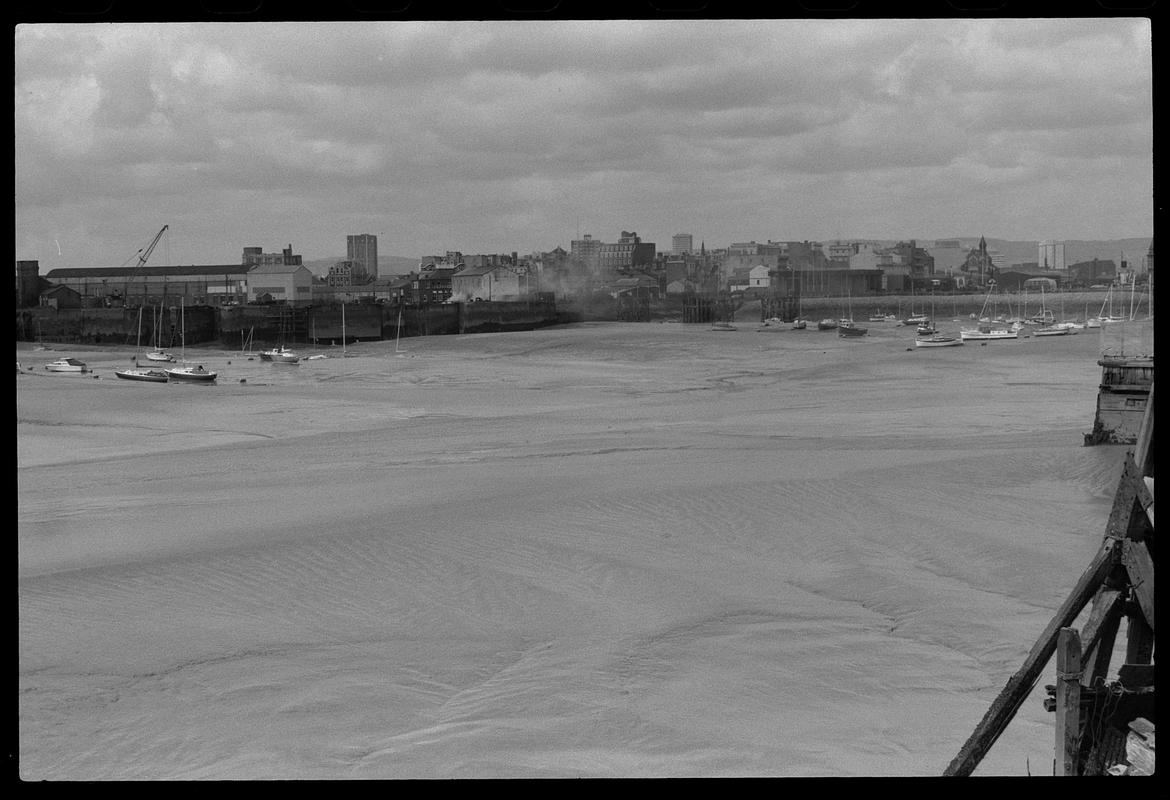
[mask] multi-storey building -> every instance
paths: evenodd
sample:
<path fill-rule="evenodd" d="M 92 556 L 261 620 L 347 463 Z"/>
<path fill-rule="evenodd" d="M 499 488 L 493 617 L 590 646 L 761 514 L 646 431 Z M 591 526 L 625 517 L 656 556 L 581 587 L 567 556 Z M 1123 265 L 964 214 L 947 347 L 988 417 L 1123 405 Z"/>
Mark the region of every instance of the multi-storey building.
<path fill-rule="evenodd" d="M 894 255 L 885 248 L 873 242 L 859 242 L 852 245 L 853 252 L 848 259 L 848 265 L 850 269 L 861 270 L 884 269 L 892 266 L 896 263 Z"/>
<path fill-rule="evenodd" d="M 503 266 L 516 266 L 519 262 L 518 253 L 514 252 L 510 254 L 482 254 L 468 255 L 464 257 L 461 263 L 466 267 Z"/>
<path fill-rule="evenodd" d="M 827 249 L 828 258 L 832 261 L 848 263 L 850 259 L 857 251 L 856 243 L 837 241 L 828 244 Z"/>
<path fill-rule="evenodd" d="M 464 255 L 459 251 L 446 251 L 444 255 L 440 255 L 424 256 L 421 260 L 420 265 L 420 269 L 435 268 L 454 268 L 465 263 Z"/>
<path fill-rule="evenodd" d="M 328 273 L 326 276 L 325 281 L 328 286 L 335 287 L 351 286 L 355 284 L 354 277 L 355 266 L 353 261 L 340 261 L 329 267 Z"/>
<path fill-rule="evenodd" d="M 1048 241 L 1040 241 L 1038 244 L 1038 256 L 1037 265 L 1043 269 L 1053 269 L 1062 270 L 1066 269 L 1065 246 L 1064 242 Z"/>
<path fill-rule="evenodd" d="M 604 274 L 629 271 L 637 268 L 651 265 L 655 260 L 656 248 L 655 243 L 644 243 L 635 232 L 623 231 L 617 243 L 602 243 L 599 253 L 599 269 Z"/>
<path fill-rule="evenodd" d="M 353 264 L 353 283 L 361 283 L 376 280 L 378 276 L 378 256 L 377 237 L 370 234 L 357 234 L 355 235 L 347 235 L 347 260 Z"/>
<path fill-rule="evenodd" d="M 749 242 L 733 242 L 727 249 L 727 256 L 754 256 L 758 254 L 760 245 L 753 240 Z"/>
<path fill-rule="evenodd" d="M 245 247 L 243 251 L 242 264 L 246 266 L 275 265 L 298 266 L 302 264 L 302 256 L 293 253 L 291 244 L 280 253 L 263 253 L 261 247 Z"/>
<path fill-rule="evenodd" d="M 671 251 L 673 255 L 685 255 L 690 254 L 693 250 L 693 238 L 692 234 L 686 233 L 679 233 L 672 236 L 672 242 Z"/>
<path fill-rule="evenodd" d="M 600 253 L 602 245 L 601 241 L 593 238 L 590 234 L 585 234 L 582 240 L 571 240 L 570 261 L 583 268 L 590 273 L 596 275 L 600 268 Z"/>
<path fill-rule="evenodd" d="M 919 280 L 931 278 L 934 274 L 934 259 L 925 248 L 918 247 L 915 239 L 908 242 L 899 242 L 889 250 L 898 256 L 901 263 L 909 267 L 909 275 L 912 279 Z"/>
<path fill-rule="evenodd" d="M 451 298 L 452 292 L 452 276 L 459 270 L 455 268 L 440 267 L 431 269 L 424 269 L 412 278 L 410 296 L 411 302 L 422 304 L 447 302 Z"/>

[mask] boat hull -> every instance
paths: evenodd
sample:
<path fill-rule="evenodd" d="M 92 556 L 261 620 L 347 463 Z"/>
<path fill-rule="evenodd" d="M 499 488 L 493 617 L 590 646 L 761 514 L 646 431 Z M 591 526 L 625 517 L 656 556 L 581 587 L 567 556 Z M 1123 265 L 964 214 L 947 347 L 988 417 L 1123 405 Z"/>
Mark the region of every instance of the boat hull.
<path fill-rule="evenodd" d="M 153 352 L 146 354 L 146 359 L 154 362 L 169 363 L 174 362 L 174 357 L 166 353 Z"/>
<path fill-rule="evenodd" d="M 838 326 L 838 336 L 844 338 L 854 338 L 866 336 L 869 329 L 855 326 Z"/>
<path fill-rule="evenodd" d="M 60 359 L 45 365 L 45 369 L 50 372 L 71 373 L 84 373 L 88 371 L 87 365 L 83 362 L 73 359 Z"/>
<path fill-rule="evenodd" d="M 949 336 L 932 336 L 927 338 L 916 339 L 915 343 L 917 347 L 927 348 L 932 347 L 943 347 L 958 346 L 964 344 L 961 338 Z"/>
<path fill-rule="evenodd" d="M 1018 339 L 1018 332 L 1009 330 L 998 330 L 982 331 L 977 330 L 973 331 L 960 331 L 960 338 L 965 341 L 972 340 L 991 340 Z"/>
<path fill-rule="evenodd" d="M 299 363 L 300 357 L 285 347 L 280 347 L 261 352 L 260 357 L 263 361 L 287 363 Z"/>
<path fill-rule="evenodd" d="M 121 379 L 134 381 L 167 383 L 169 379 L 167 372 L 160 370 L 138 369 L 132 369 L 128 370 L 116 370 L 115 375 Z"/>
<path fill-rule="evenodd" d="M 213 372 L 201 371 L 196 368 L 180 368 L 166 371 L 169 381 L 195 383 L 210 383 L 216 381 L 217 373 Z"/>

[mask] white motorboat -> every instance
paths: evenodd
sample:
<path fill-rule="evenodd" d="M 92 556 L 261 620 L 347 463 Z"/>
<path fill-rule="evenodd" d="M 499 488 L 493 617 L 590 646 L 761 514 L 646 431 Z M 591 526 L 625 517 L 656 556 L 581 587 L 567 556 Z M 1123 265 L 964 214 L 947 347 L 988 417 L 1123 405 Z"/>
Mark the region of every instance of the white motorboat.
<path fill-rule="evenodd" d="M 77 359 L 68 357 L 63 357 L 45 365 L 45 369 L 52 372 L 84 373 L 88 371 L 86 363 Z"/>
<path fill-rule="evenodd" d="M 301 357 L 284 346 L 272 348 L 261 352 L 260 355 L 261 360 L 276 363 L 298 363 Z"/>
<path fill-rule="evenodd" d="M 274 349 L 269 351 L 269 360 L 275 363 L 295 364 L 300 362 L 300 356 L 287 348 L 282 346 L 278 349 Z"/>
<path fill-rule="evenodd" d="M 1018 339 L 1018 332 L 1005 327 L 996 328 L 986 324 L 982 324 L 977 329 L 960 331 L 960 336 L 962 340 L 985 340 Z"/>

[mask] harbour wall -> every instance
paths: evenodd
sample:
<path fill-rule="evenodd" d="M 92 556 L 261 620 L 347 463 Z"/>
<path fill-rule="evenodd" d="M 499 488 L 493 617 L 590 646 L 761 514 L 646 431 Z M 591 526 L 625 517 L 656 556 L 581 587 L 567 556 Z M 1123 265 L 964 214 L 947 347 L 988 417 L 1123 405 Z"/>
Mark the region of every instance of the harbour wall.
<path fill-rule="evenodd" d="M 347 341 L 531 329 L 570 322 L 630 319 L 618 301 L 604 294 L 583 298 L 545 299 L 537 301 L 448 303 L 404 308 L 380 304 L 359 303 L 345 306 L 345 337 Z M 185 316 L 186 339 L 191 345 L 218 342 L 233 349 L 249 342 L 258 345 L 341 342 L 342 335 L 342 306 L 328 305 L 303 307 L 246 305 L 226 307 L 207 306 L 143 308 L 141 341 L 144 347 L 155 343 L 156 330 L 164 348 L 180 347 Z M 18 341 L 136 344 L 139 312 L 132 308 L 55 309 L 51 307 L 16 309 L 16 337 Z M 805 318 L 840 317 L 852 311 L 853 318 L 862 321 L 877 313 L 905 316 L 932 312 L 930 295 L 801 298 L 799 311 Z M 1040 294 L 949 294 L 933 296 L 934 314 L 938 319 L 969 318 L 971 314 L 1015 315 L 1023 305 L 1029 315 L 1041 309 Z M 1046 293 L 1043 305 L 1061 318 L 1080 319 L 1100 313 L 1108 297 L 1105 291 Z M 646 303 L 641 320 L 683 320 L 683 299 L 672 297 Z M 1114 292 L 1113 313 L 1128 316 L 1132 305 L 1137 319 L 1149 317 L 1149 298 Z M 761 319 L 766 310 L 758 298 L 736 299 L 735 319 L 744 322 Z"/>
<path fill-rule="evenodd" d="M 257 347 L 280 344 L 341 343 L 344 334 L 345 341 L 393 339 L 403 337 L 533 329 L 577 320 L 574 314 L 559 312 L 553 300 L 525 302 L 492 302 L 450 303 L 401 308 L 377 304 L 338 305 L 304 307 L 250 305 L 227 307 L 204 306 L 143 308 L 140 336 L 138 308 L 100 308 L 56 309 L 48 306 L 16 310 L 16 341 L 39 341 L 63 343 L 112 344 L 149 347 L 157 342 L 171 350 L 183 346 L 184 332 L 187 345 L 218 343 L 228 348 Z"/>

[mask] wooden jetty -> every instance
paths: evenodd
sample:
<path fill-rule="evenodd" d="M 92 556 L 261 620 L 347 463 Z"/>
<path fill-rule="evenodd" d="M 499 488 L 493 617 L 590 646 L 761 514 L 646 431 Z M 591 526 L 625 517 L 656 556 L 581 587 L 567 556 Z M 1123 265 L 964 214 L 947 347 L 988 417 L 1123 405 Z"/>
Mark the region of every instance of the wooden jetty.
<path fill-rule="evenodd" d="M 1127 454 L 1100 549 L 1027 656 L 1022 666 L 1009 680 L 971 736 L 945 770 L 944 776 L 969 776 L 1006 727 L 1033 688 L 1055 652 L 1056 658 L 1056 683 L 1047 687 L 1046 709 L 1056 714 L 1054 774 L 1064 776 L 1095 775 L 1154 775 L 1155 725 L 1154 634 L 1155 630 L 1154 575 L 1154 387 L 1151 383 L 1142 423 L 1133 448 Z M 1106 683 L 1114 644 L 1124 617 L 1127 637 L 1125 659 L 1113 681 Z M 1091 602 L 1089 618 L 1079 631 L 1071 625 Z"/>

